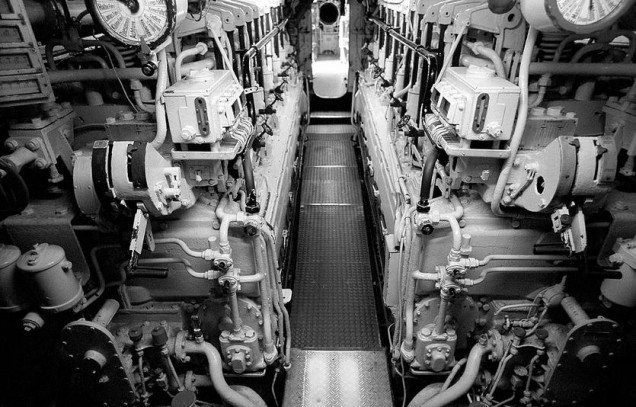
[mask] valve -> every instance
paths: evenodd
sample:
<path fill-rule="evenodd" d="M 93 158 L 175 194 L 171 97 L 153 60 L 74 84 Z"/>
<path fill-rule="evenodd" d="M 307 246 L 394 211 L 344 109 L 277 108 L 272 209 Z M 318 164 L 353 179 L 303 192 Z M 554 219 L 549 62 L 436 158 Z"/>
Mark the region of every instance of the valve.
<path fill-rule="evenodd" d="M 190 318 L 190 328 L 189 332 L 190 334 L 193 338 L 196 343 L 202 343 L 204 339 L 200 321 L 198 315 L 192 315 Z"/>

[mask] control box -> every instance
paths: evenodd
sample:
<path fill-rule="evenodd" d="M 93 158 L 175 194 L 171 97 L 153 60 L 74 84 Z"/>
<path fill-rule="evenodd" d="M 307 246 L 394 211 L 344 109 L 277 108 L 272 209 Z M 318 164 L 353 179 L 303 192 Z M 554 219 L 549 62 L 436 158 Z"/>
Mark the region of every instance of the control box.
<path fill-rule="evenodd" d="M 193 72 L 167 89 L 163 95 L 168 115 L 168 121 L 173 143 L 206 144 L 212 144 L 222 139 L 226 130 L 233 125 L 241 112 L 243 88 L 228 70 L 202 70 Z"/>
<path fill-rule="evenodd" d="M 511 136 L 519 100 L 520 88 L 516 85 L 503 78 L 496 76 L 494 70 L 472 65 L 468 67 L 449 67 L 443 77 L 433 88 L 432 101 L 432 107 L 449 125 L 453 125 L 459 137 L 470 140 L 491 141 L 508 140 Z"/>

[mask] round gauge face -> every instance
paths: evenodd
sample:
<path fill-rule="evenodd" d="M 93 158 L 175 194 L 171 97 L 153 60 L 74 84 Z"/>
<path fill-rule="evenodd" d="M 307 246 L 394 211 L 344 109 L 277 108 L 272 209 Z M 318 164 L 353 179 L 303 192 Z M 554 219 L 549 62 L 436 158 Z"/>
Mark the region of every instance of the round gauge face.
<path fill-rule="evenodd" d="M 89 8 L 95 21 L 99 22 L 108 35 L 120 42 L 129 45 L 140 45 L 142 40 L 152 48 L 162 43 L 172 31 L 175 25 L 175 6 L 172 0 L 89 0 Z"/>
<path fill-rule="evenodd" d="M 548 0 L 546 4 L 546 10 L 557 26 L 563 29 L 579 33 L 589 33 L 607 28 L 617 20 L 630 6 L 634 4 L 634 0 Z"/>

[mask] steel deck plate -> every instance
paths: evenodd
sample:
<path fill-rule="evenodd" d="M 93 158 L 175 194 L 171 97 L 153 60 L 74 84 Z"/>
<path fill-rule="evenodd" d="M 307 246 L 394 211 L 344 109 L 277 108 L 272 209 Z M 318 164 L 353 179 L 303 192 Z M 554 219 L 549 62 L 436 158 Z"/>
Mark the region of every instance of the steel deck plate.
<path fill-rule="evenodd" d="M 288 376 L 283 403 L 283 407 L 312 407 L 317 406 L 334 407 L 338 406 L 349 407 L 359 406 L 372 407 L 388 407 L 393 405 L 387 367 L 386 357 L 384 351 L 309 351 L 292 349 L 292 366 Z"/>

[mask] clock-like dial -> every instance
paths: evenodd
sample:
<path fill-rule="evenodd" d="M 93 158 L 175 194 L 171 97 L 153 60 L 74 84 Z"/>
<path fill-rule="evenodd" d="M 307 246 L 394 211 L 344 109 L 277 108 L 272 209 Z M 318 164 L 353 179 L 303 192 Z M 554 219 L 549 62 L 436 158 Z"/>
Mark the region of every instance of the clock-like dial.
<path fill-rule="evenodd" d="M 173 31 L 177 22 L 177 0 L 87 0 L 88 7 L 94 20 L 100 24 L 108 35 L 120 42 L 127 45 L 140 45 L 142 40 L 152 48 L 162 43 Z"/>
<path fill-rule="evenodd" d="M 563 20 L 582 29 L 589 27 L 594 30 L 602 29 L 611 24 L 617 19 L 625 8 L 634 2 L 633 1 L 617 0 L 556 0 L 556 6 L 559 12 L 555 17 L 561 16 Z M 596 28 L 599 24 L 604 26 L 600 28 Z"/>
<path fill-rule="evenodd" d="M 636 0 L 520 0 L 521 10 L 527 21 L 537 29 L 544 32 L 568 31 L 581 34 L 587 34 L 607 29 L 613 24 L 635 4 Z"/>

